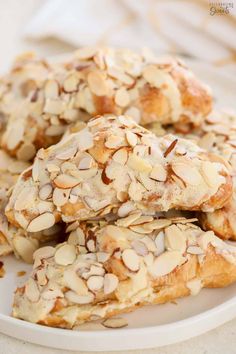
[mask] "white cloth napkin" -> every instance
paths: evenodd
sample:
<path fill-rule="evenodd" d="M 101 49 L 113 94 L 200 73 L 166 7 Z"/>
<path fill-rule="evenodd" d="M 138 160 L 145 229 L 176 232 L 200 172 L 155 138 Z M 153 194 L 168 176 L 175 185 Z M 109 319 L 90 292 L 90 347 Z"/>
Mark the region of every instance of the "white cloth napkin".
<path fill-rule="evenodd" d="M 206 0 L 191 1 L 183 0 L 161 1 L 147 0 L 47 0 L 25 28 L 25 36 L 39 40 L 46 37 L 53 37 L 68 42 L 76 47 L 87 45 L 101 44 L 137 48 L 148 46 L 158 53 L 166 52 L 185 55 L 209 61 L 220 65 L 225 62 L 230 63 L 235 59 L 236 43 L 236 0 L 226 0 L 233 3 L 233 7 L 228 15 L 210 15 L 210 6 Z"/>

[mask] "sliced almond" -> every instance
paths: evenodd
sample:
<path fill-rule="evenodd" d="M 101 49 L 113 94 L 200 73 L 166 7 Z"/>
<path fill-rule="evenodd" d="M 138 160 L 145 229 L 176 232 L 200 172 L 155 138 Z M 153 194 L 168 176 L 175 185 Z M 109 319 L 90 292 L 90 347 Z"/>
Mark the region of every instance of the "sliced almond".
<path fill-rule="evenodd" d="M 60 207 L 66 204 L 69 198 L 71 190 L 69 189 L 67 189 L 55 188 L 53 192 L 53 203 L 58 207 Z"/>
<path fill-rule="evenodd" d="M 107 261 L 110 257 L 110 254 L 105 252 L 98 252 L 96 253 L 97 257 L 97 261 L 101 263 L 103 263 Z"/>
<path fill-rule="evenodd" d="M 88 81 L 88 85 L 93 94 L 97 95 L 98 96 L 106 96 L 108 93 L 108 87 L 105 79 L 102 73 L 98 71 L 91 71 L 88 75 L 87 79 Z"/>
<path fill-rule="evenodd" d="M 127 161 L 128 157 L 128 153 L 126 149 L 124 148 L 122 148 L 120 149 L 114 153 L 112 157 L 114 161 L 120 164 L 121 165 L 125 165 Z"/>
<path fill-rule="evenodd" d="M 132 131 L 127 131 L 126 134 L 126 138 L 129 144 L 129 145 L 133 147 L 137 145 L 138 141 L 137 135 L 131 132 Z"/>
<path fill-rule="evenodd" d="M 88 287 L 91 291 L 99 291 L 103 286 L 104 282 L 104 278 L 103 276 L 93 275 L 92 277 L 91 275 L 87 281 L 87 285 Z"/>
<path fill-rule="evenodd" d="M 39 191 L 39 198 L 43 200 L 44 200 L 48 199 L 51 195 L 52 191 L 52 186 L 49 184 L 45 184 L 47 185 L 42 186 Z"/>
<path fill-rule="evenodd" d="M 65 174 L 60 174 L 53 181 L 55 185 L 59 188 L 63 189 L 72 188 L 79 184 L 80 182 L 81 181 L 72 176 Z"/>
<path fill-rule="evenodd" d="M 63 113 L 66 107 L 66 103 L 61 100 L 57 99 L 46 99 L 46 102 L 44 108 L 44 112 L 47 113 L 52 114 L 59 115 Z"/>
<path fill-rule="evenodd" d="M 125 218 L 119 219 L 116 221 L 116 225 L 120 227 L 128 227 L 130 225 L 141 216 L 142 212 L 140 211 L 136 211 Z"/>
<path fill-rule="evenodd" d="M 155 256 L 159 256 L 160 254 L 164 253 L 165 249 L 165 236 L 163 231 L 159 232 L 155 239 L 155 243 L 156 247 Z"/>
<path fill-rule="evenodd" d="M 184 233 L 175 225 L 171 225 L 165 229 L 166 241 L 167 248 L 171 250 L 175 250 L 180 252 L 182 254 L 185 252 L 186 248 L 186 237 Z"/>
<path fill-rule="evenodd" d="M 204 254 L 204 252 L 200 247 L 196 246 L 189 246 L 187 249 L 187 253 L 198 255 Z"/>
<path fill-rule="evenodd" d="M 33 261 L 33 255 L 36 250 L 38 247 L 38 243 L 36 240 L 32 240 L 22 236 L 18 236 L 18 235 L 14 237 L 12 242 L 15 250 L 20 257 L 27 263 L 32 263 Z"/>
<path fill-rule="evenodd" d="M 47 80 L 47 81 L 44 88 L 44 93 L 46 98 L 54 99 L 58 98 L 59 94 L 59 86 L 56 80 L 50 79 L 51 80 Z"/>
<path fill-rule="evenodd" d="M 134 250 L 130 249 L 125 249 L 122 253 L 122 259 L 125 265 L 129 270 L 134 271 L 138 271 L 140 266 L 140 262 L 139 257 Z"/>
<path fill-rule="evenodd" d="M 118 328 L 122 328 L 128 326 L 128 321 L 123 318 L 110 318 L 108 319 L 107 319 L 103 322 L 102 323 L 103 326 L 107 328 L 111 328 L 113 329 Z"/>
<path fill-rule="evenodd" d="M 72 303 L 80 304 L 80 305 L 84 304 L 88 304 L 93 302 L 94 298 L 94 295 L 90 292 L 89 291 L 87 295 L 79 295 L 73 291 L 67 291 L 65 294 L 65 298 Z"/>
<path fill-rule="evenodd" d="M 133 240 L 131 244 L 137 254 L 141 256 L 146 256 L 148 253 L 148 249 L 147 247 L 142 241 L 138 240 Z"/>
<path fill-rule="evenodd" d="M 54 257 L 55 261 L 57 264 L 67 266 L 65 265 L 73 264 L 76 258 L 76 250 L 74 245 L 70 244 L 64 244 L 57 249 Z"/>
<path fill-rule="evenodd" d="M 144 159 L 134 154 L 130 154 L 127 163 L 128 167 L 129 167 L 135 171 L 141 172 L 145 172 L 147 173 L 151 172 L 152 168 L 152 166 Z"/>
<path fill-rule="evenodd" d="M 15 200 L 14 208 L 16 211 L 20 211 L 32 206 L 36 199 L 37 193 L 37 188 L 33 187 L 35 186 L 29 186 L 31 187 L 26 187 L 23 189 L 21 191 L 17 197 L 16 202 Z"/>
<path fill-rule="evenodd" d="M 79 79 L 77 75 L 76 74 L 72 74 L 68 76 L 65 80 L 63 84 L 63 87 L 66 92 L 72 92 L 76 91 L 78 87 Z"/>
<path fill-rule="evenodd" d="M 150 174 L 150 178 L 156 180 L 156 181 L 165 182 L 167 178 L 167 172 L 165 168 L 160 164 L 158 164 L 156 163 L 152 170 Z"/>
<path fill-rule="evenodd" d="M 221 184 L 222 184 L 224 180 L 217 170 L 217 169 L 213 163 L 209 161 L 203 161 L 201 167 L 201 169 L 202 175 L 204 179 L 209 187 L 216 187 Z"/>
<path fill-rule="evenodd" d="M 48 212 L 45 212 L 32 220 L 29 224 L 27 228 L 27 231 L 30 232 L 36 232 L 41 231 L 47 229 L 51 227 L 55 224 L 55 218 L 53 214 Z"/>
<path fill-rule="evenodd" d="M 95 47 L 84 47 L 77 49 L 77 51 L 75 53 L 75 57 L 82 60 L 90 59 L 91 58 L 97 53 L 98 49 Z"/>
<path fill-rule="evenodd" d="M 168 251 L 163 253 L 155 259 L 153 264 L 151 268 L 150 269 L 151 273 L 154 277 L 158 277 L 166 275 L 172 272 L 181 262 L 182 258 L 182 254 L 178 251 Z"/>
<path fill-rule="evenodd" d="M 118 106 L 123 107 L 124 107 L 128 106 L 130 101 L 130 97 L 128 91 L 123 87 L 121 88 L 116 91 L 115 98 L 115 102 Z"/>
<path fill-rule="evenodd" d="M 111 293 L 116 290 L 116 289 L 118 285 L 119 281 L 116 275 L 111 273 L 106 273 L 104 277 L 104 294 L 106 295 Z"/>
<path fill-rule="evenodd" d="M 179 162 L 173 162 L 172 164 L 172 168 L 175 174 L 179 177 L 186 183 L 192 185 L 196 185 L 194 186 L 201 184 L 203 181 L 201 174 L 199 172 L 196 167 L 190 165 L 190 164 Z"/>
<path fill-rule="evenodd" d="M 67 160 L 73 158 L 77 151 L 77 148 L 75 147 L 70 147 L 72 148 L 68 148 L 63 151 L 62 151 L 56 155 L 56 158 L 62 160 Z"/>
<path fill-rule="evenodd" d="M 46 246 L 41 248 L 40 248 L 35 251 L 33 255 L 34 261 L 36 258 L 40 259 L 44 259 L 49 258 L 54 256 L 55 252 L 55 248 L 51 246 Z"/>
<path fill-rule="evenodd" d="M 34 145 L 30 143 L 25 143 L 20 146 L 20 147 L 17 151 L 17 158 L 20 160 L 24 161 L 28 161 L 32 159 L 35 155 L 36 153 L 36 149 Z"/>
<path fill-rule="evenodd" d="M 77 294 L 82 296 L 88 294 L 88 289 L 84 281 L 77 275 L 75 271 L 70 268 L 65 270 L 63 276 L 66 286 L 77 293 Z"/>
<path fill-rule="evenodd" d="M 37 302 L 39 300 L 40 294 L 37 284 L 31 277 L 27 282 L 25 286 L 25 294 L 28 299 L 32 302 Z"/>
<path fill-rule="evenodd" d="M 171 220 L 167 219 L 159 219 L 155 220 L 151 222 L 145 224 L 144 227 L 148 230 L 152 231 L 153 230 L 157 230 L 162 229 L 169 226 L 172 223 Z"/>
<path fill-rule="evenodd" d="M 79 149 L 80 151 L 84 151 L 90 149 L 94 146 L 93 135 L 88 131 L 87 131 L 84 129 L 77 133 L 78 143 Z"/>

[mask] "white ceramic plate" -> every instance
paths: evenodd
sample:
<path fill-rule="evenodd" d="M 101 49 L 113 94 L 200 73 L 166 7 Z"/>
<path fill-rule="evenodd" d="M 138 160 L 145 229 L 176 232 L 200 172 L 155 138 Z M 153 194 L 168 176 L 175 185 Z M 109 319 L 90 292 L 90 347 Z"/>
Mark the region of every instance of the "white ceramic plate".
<path fill-rule="evenodd" d="M 198 296 L 177 300 L 176 304 L 168 304 L 145 307 L 123 317 L 127 318 L 129 324 L 127 328 L 113 330 L 104 328 L 99 324 L 85 325 L 76 331 L 50 328 L 25 322 L 10 317 L 13 294 L 16 287 L 24 282 L 27 275 L 18 278 L 17 271 L 30 271 L 30 267 L 12 256 L 3 259 L 6 272 L 5 278 L 0 279 L 0 292 L 1 296 L 0 307 L 0 332 L 22 340 L 46 346 L 68 350 L 97 351 L 139 349 L 157 347 L 182 341 L 201 334 L 222 324 L 236 316 L 236 284 L 224 289 L 204 289 Z M 236 83 L 230 76 L 224 75 L 208 65 L 192 62 L 191 64 L 195 72 L 214 89 L 214 93 L 217 105 L 225 107 L 235 107 L 234 95 Z"/>

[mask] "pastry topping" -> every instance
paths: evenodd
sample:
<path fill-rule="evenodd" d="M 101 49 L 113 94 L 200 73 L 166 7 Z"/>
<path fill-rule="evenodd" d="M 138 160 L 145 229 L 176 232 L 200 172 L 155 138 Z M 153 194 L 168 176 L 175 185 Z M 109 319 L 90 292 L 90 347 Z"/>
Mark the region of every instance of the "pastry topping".
<path fill-rule="evenodd" d="M 103 287 L 104 281 L 104 277 L 102 276 L 93 275 L 95 276 L 90 276 L 88 280 L 87 279 L 87 284 L 88 288 L 92 291 L 98 291 Z"/>
<path fill-rule="evenodd" d="M 122 328 L 128 326 L 128 321 L 127 323 L 126 319 L 122 318 L 109 318 L 102 322 L 102 325 L 107 328 L 111 328 L 113 329 L 118 328 Z"/>
<path fill-rule="evenodd" d="M 165 168 L 160 164 L 155 164 L 155 165 L 152 170 L 150 174 L 150 178 L 156 180 L 156 181 L 165 182 L 167 178 L 167 172 Z"/>
<path fill-rule="evenodd" d="M 111 273 L 106 273 L 104 277 L 104 294 L 106 295 L 111 293 L 116 290 L 117 287 L 119 282 L 117 277 L 116 275 Z"/>
<path fill-rule="evenodd" d="M 74 245 L 70 244 L 64 244 L 57 249 L 54 257 L 55 261 L 58 265 L 62 265 L 65 266 L 71 264 L 75 261 L 76 257 L 76 251 Z"/>
<path fill-rule="evenodd" d="M 68 291 L 65 293 L 65 297 L 69 302 L 81 305 L 84 304 L 88 304 L 94 301 L 94 297 L 93 293 L 90 292 L 89 291 L 87 295 L 79 295 L 73 291 Z"/>
<path fill-rule="evenodd" d="M 53 181 L 55 185 L 59 188 L 65 189 L 69 188 L 73 188 L 74 187 L 80 183 L 80 180 L 72 176 L 66 174 L 62 174 L 58 176 Z"/>
<path fill-rule="evenodd" d="M 180 232 L 182 231 L 175 225 L 171 225 L 165 229 L 166 241 L 167 248 L 170 250 L 174 250 L 178 251 L 183 254 L 185 252 L 186 248 L 186 238 L 184 232 Z"/>
<path fill-rule="evenodd" d="M 25 287 L 25 294 L 28 299 L 32 302 L 37 302 L 39 300 L 40 294 L 37 284 L 31 277 L 26 284 Z"/>
<path fill-rule="evenodd" d="M 155 277 L 158 277 L 166 275 L 172 272 L 181 262 L 182 257 L 181 252 L 177 251 L 167 251 L 162 254 L 155 259 L 153 265 L 150 270 L 152 275 Z"/>
<path fill-rule="evenodd" d="M 27 228 L 27 231 L 30 232 L 36 232 L 48 229 L 55 224 L 55 218 L 53 214 L 48 212 L 45 212 L 32 220 L 29 224 Z"/>
<path fill-rule="evenodd" d="M 164 153 L 163 156 L 166 158 L 171 152 L 175 147 L 178 141 L 178 139 L 175 139 L 169 146 Z"/>
<path fill-rule="evenodd" d="M 129 270 L 134 271 L 134 272 L 139 270 L 140 264 L 139 257 L 134 250 L 130 249 L 127 249 L 122 252 L 122 259 L 125 265 Z"/>

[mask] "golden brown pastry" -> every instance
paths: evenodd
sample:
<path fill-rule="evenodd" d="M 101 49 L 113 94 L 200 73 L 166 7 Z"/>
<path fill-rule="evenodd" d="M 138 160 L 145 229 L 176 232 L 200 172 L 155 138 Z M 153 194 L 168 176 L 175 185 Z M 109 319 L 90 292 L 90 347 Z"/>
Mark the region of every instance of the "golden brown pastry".
<path fill-rule="evenodd" d="M 131 118 L 123 116 L 100 116 L 89 121 L 87 127 L 77 133 L 68 135 L 59 143 L 45 150 L 41 149 L 38 153 L 32 167 L 23 172 L 14 187 L 8 204 L 5 211 L 9 222 L 30 232 L 37 232 L 49 228 L 62 219 L 66 223 L 78 220 L 84 220 L 97 216 L 102 217 L 112 211 L 120 216 L 124 216 L 133 210 L 138 209 L 150 212 L 161 211 L 167 211 L 171 209 L 212 211 L 223 206 L 232 195 L 232 184 L 229 172 L 222 159 L 214 155 L 209 155 L 194 144 L 184 139 L 169 135 L 159 138 L 134 122 Z"/>
<path fill-rule="evenodd" d="M 130 115 L 140 124 L 145 124 L 155 121 L 165 124 L 183 122 L 188 124 L 199 125 L 205 116 L 210 112 L 212 99 L 207 87 L 198 81 L 185 65 L 179 61 L 171 59 L 161 60 L 149 54 L 140 55 L 128 50 L 105 48 L 82 48 L 77 51 L 69 61 L 58 64 L 49 64 L 45 60 L 41 61 L 27 55 L 20 58 L 15 64 L 11 72 L 2 79 L 3 83 L 2 93 L 0 97 L 0 108 L 7 123 L 7 129 L 3 136 L 2 147 L 12 155 L 23 160 L 31 160 L 40 147 L 46 147 L 59 141 L 68 126 L 80 120 L 88 120 L 92 115 L 109 113 Z"/>
<path fill-rule="evenodd" d="M 185 218 L 165 219 L 158 219 L 151 216 L 144 216 L 137 210 L 124 219 L 118 219 L 115 223 L 102 226 L 94 222 L 84 223 L 71 232 L 68 241 L 54 247 L 47 247 L 37 250 L 34 255 L 35 262 L 33 271 L 27 282 L 21 287 L 16 290 L 13 308 L 13 316 L 27 321 L 55 327 L 72 328 L 79 324 L 89 321 L 108 318 L 121 313 L 132 311 L 141 306 L 149 304 L 161 304 L 190 294 L 195 295 L 204 287 L 225 287 L 236 280 L 236 247 L 229 245 L 214 235 L 212 231 L 205 232 Z"/>

